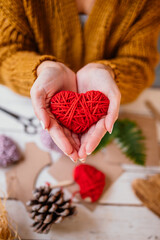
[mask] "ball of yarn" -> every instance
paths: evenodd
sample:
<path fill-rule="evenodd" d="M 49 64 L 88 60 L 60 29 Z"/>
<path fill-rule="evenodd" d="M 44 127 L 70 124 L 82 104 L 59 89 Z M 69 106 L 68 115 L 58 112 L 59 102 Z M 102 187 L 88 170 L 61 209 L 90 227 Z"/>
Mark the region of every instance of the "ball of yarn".
<path fill-rule="evenodd" d="M 51 150 L 54 150 L 58 152 L 62 153 L 62 151 L 60 149 L 55 143 L 48 132 L 47 131 L 42 129 L 40 132 L 40 138 L 43 145 L 47 148 Z"/>
<path fill-rule="evenodd" d="M 73 173 L 74 180 L 79 184 L 80 188 L 80 194 L 83 200 L 84 199 L 88 199 L 88 198 L 93 202 L 97 201 L 100 197 L 104 189 L 105 185 L 105 174 L 100 171 L 94 167 L 90 165 L 86 164 L 82 164 L 77 166 L 76 166 Z"/>
<path fill-rule="evenodd" d="M 107 114 L 108 109 L 109 105 L 109 99 L 102 93 L 98 91 L 87 91 L 89 92 L 79 94 L 79 93 L 68 91 L 60 91 L 59 93 L 55 94 L 52 98 L 50 103 L 51 111 L 59 122 L 64 126 L 66 127 L 75 133 L 83 133 L 85 132 L 95 123 L 102 117 Z"/>
<path fill-rule="evenodd" d="M 17 147 L 15 143 L 14 143 L 12 139 L 4 135 L 0 135 L 0 166 L 2 167 L 6 167 L 20 160 L 21 159 L 21 155 L 20 152 Z"/>

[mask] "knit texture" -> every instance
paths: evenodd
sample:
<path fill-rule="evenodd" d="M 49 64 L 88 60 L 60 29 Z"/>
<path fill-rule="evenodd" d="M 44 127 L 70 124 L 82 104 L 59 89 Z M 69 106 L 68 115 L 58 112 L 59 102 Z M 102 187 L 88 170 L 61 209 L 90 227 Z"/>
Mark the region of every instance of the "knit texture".
<path fill-rule="evenodd" d="M 79 185 L 80 189 L 80 191 L 79 192 L 82 198 L 82 199 L 86 199 L 88 201 L 94 202 L 98 200 L 102 194 L 106 183 L 106 177 L 104 174 L 104 173 L 92 166 L 87 164 L 83 164 L 76 166 L 74 170 L 73 175 L 75 182 Z"/>
<path fill-rule="evenodd" d="M 21 158 L 22 157 L 20 152 L 16 145 L 11 138 L 8 137 L 4 135 L 0 135 L 0 167 L 8 167 L 8 166 L 13 164 L 19 161 Z"/>
<path fill-rule="evenodd" d="M 36 69 L 42 61 L 47 60 L 58 61 L 63 62 L 73 70 L 76 71 L 86 64 L 92 62 L 99 62 L 103 64 L 111 66 L 115 74 L 115 79 L 122 95 L 122 103 L 129 102 L 135 99 L 143 89 L 151 85 L 154 79 L 154 68 L 158 61 L 157 42 L 160 25 L 160 0 L 127 0 L 96 0 L 91 12 L 83 29 L 82 29 L 79 18 L 75 0 L 22 0 L 0 0 L 0 83 L 6 85 L 21 94 L 29 96 L 30 89 L 36 77 Z"/>

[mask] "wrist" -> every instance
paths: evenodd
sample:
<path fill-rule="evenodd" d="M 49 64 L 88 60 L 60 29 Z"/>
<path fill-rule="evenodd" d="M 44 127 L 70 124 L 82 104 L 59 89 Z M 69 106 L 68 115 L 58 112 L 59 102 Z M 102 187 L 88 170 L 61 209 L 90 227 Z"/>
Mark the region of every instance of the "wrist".
<path fill-rule="evenodd" d="M 108 65 L 106 65 L 102 63 L 95 63 L 97 66 L 97 68 L 105 69 L 105 70 L 109 72 L 109 73 L 114 80 L 115 76 L 113 69 Z"/>
<path fill-rule="evenodd" d="M 108 71 L 113 79 L 115 79 L 115 75 L 113 69 L 108 65 L 102 64 L 104 68 Z"/>
<path fill-rule="evenodd" d="M 39 76 L 39 75 L 44 69 L 51 68 L 62 68 L 60 69 L 64 68 L 64 64 L 60 63 L 61 62 L 57 62 L 46 60 L 48 61 L 44 61 L 38 66 L 37 71 L 37 76 Z"/>
<path fill-rule="evenodd" d="M 92 68 L 104 69 L 110 74 L 113 79 L 115 79 L 115 75 L 113 69 L 108 65 L 106 65 L 102 63 L 98 63 L 94 62 L 96 63 L 92 62 L 94 63 L 90 63 L 85 66 L 88 68 L 94 69 Z"/>

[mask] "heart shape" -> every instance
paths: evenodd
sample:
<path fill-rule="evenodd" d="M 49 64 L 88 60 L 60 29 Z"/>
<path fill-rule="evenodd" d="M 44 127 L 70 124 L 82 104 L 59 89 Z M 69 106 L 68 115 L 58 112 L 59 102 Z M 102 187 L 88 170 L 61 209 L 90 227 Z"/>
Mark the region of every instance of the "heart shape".
<path fill-rule="evenodd" d="M 72 131 L 77 134 L 86 132 L 88 129 L 102 117 L 107 114 L 108 109 L 109 105 L 109 99 L 102 93 L 98 91 L 89 91 L 85 93 L 81 93 L 81 94 L 75 92 L 69 91 L 60 91 L 60 92 L 56 94 L 51 98 L 50 105 L 51 111 L 59 122 L 64 126 L 71 130 Z"/>
<path fill-rule="evenodd" d="M 98 170 L 94 167 L 90 165 L 86 164 L 82 164 L 75 167 L 73 174 L 74 180 L 79 184 L 80 188 L 80 194 L 82 198 L 83 199 L 87 199 L 89 198 L 93 202 L 97 201 L 100 197 L 102 193 L 105 186 L 105 174 Z"/>

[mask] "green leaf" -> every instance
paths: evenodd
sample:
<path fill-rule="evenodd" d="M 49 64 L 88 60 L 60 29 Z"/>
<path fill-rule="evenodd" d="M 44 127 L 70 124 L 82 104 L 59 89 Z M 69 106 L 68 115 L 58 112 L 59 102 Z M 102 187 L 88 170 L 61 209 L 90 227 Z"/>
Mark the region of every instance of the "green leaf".
<path fill-rule="evenodd" d="M 114 123 L 114 128 L 112 134 L 110 134 L 107 132 L 93 153 L 95 153 L 107 145 L 114 140 L 125 154 L 128 157 L 135 163 L 138 164 L 143 165 L 145 164 L 146 156 L 145 152 L 146 148 L 145 149 L 144 139 L 145 139 L 142 133 L 142 132 L 135 122 L 128 119 L 124 119 L 120 120 L 117 120 L 115 124 Z"/>

